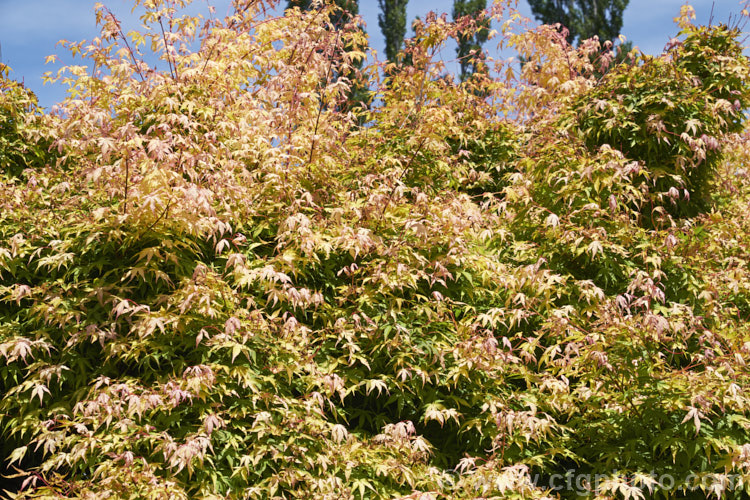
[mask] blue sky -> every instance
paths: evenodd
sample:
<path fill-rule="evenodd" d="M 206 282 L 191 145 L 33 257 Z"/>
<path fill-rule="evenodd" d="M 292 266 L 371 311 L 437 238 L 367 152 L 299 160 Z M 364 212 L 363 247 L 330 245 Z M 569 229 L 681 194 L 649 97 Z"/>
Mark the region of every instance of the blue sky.
<path fill-rule="evenodd" d="M 55 45 L 60 38 L 75 41 L 92 38 L 98 34 L 93 13 L 93 6 L 96 0 L 0 0 L 0 42 L 2 49 L 2 61 L 12 68 L 11 78 L 21 80 L 36 93 L 42 106 L 49 107 L 64 98 L 65 92 L 62 86 L 43 85 L 41 77 L 44 72 L 57 70 L 61 64 L 74 62 L 63 48 Z M 644 52 L 653 54 L 659 53 L 665 44 L 677 31 L 672 20 L 679 12 L 685 0 L 631 0 L 624 17 L 623 34 Z M 740 0 L 693 0 L 689 3 L 696 9 L 699 23 L 707 23 L 713 6 L 714 22 L 727 21 L 729 14 L 740 12 Z M 366 23 L 372 46 L 382 54 L 384 43 L 377 24 L 378 0 L 360 0 L 360 12 Z M 431 10 L 450 13 L 453 0 L 409 0 L 408 13 L 410 20 Z M 98 0 L 106 5 L 123 20 L 125 32 L 138 27 L 137 17 L 130 14 L 132 0 Z M 225 13 L 230 0 L 210 0 L 217 8 L 217 14 Z M 45 57 L 54 53 L 60 57 L 60 63 L 44 64 Z M 525 0 L 521 0 L 519 6 L 522 12 L 530 17 L 530 10 Z M 447 60 L 454 58 L 453 50 L 443 56 Z M 196 5 L 205 5 L 207 0 L 195 0 Z"/>

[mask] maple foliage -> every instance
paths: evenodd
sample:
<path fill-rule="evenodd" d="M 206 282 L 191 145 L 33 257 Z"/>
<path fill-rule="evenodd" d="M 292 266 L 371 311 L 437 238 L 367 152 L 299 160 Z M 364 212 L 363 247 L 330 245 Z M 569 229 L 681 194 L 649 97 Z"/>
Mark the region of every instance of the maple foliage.
<path fill-rule="evenodd" d="M 693 27 L 687 7 L 679 18 L 681 31 L 661 57 L 638 56 L 597 77 L 614 56 L 593 39 L 573 48 L 552 25 L 527 30 L 517 11 L 500 1 L 489 12 L 501 28 L 490 36 L 525 57 L 520 74 L 509 63 L 476 53 L 487 69 L 459 82 L 447 77 L 438 51 L 449 41 L 486 28 L 466 17 L 454 24 L 435 14 L 415 24 L 415 36 L 405 43 L 407 64 L 383 70 L 370 57 L 358 17 L 336 27 L 336 5 L 271 17 L 272 1 L 237 0 L 227 18 L 186 14 L 187 0 L 136 0 L 145 28 L 128 32 L 102 4 L 95 9 L 102 36 L 66 46 L 87 64 L 64 68 L 50 79 L 69 84 L 69 97 L 49 112 L 37 109 L 32 95 L 13 82 L 2 80 L 0 159 L 0 457 L 18 487 L 5 493 L 10 498 L 230 498 L 543 498 L 576 496 L 550 483 L 570 470 L 602 479 L 584 487 L 591 498 L 679 498 L 691 494 L 743 498 L 750 478 L 749 265 L 750 148 L 744 111 L 750 102 L 749 67 L 734 26 Z M 345 107 L 352 87 L 371 89 L 371 106 Z"/>

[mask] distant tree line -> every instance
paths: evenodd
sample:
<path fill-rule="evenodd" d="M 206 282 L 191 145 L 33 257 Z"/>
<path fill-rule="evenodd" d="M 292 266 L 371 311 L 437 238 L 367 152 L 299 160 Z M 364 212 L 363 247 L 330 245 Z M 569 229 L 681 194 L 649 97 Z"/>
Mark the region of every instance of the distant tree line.
<path fill-rule="evenodd" d="M 538 21 L 547 24 L 559 23 L 567 29 L 567 41 L 571 44 L 597 36 L 602 41 L 617 39 L 623 24 L 623 13 L 630 0 L 528 0 L 533 14 Z"/>
<path fill-rule="evenodd" d="M 566 39 L 571 45 L 597 35 L 601 41 L 614 40 L 619 36 L 623 21 L 623 13 L 630 0 L 527 0 L 534 16 L 539 21 L 546 24 L 560 23 L 566 30 Z M 489 17 L 482 17 L 482 13 L 487 7 L 487 0 L 454 0 L 452 12 L 454 21 L 467 16 L 475 17 L 481 25 L 475 33 L 459 37 L 456 50 L 461 70 L 460 74 L 462 81 L 479 70 L 476 58 L 470 56 L 480 53 L 483 45 L 487 40 L 489 32 Z M 377 0 L 381 11 L 378 17 L 378 24 L 385 41 L 385 53 L 389 62 L 398 63 L 398 55 L 403 47 L 407 29 L 407 8 L 408 0 Z M 349 18 L 359 13 L 359 0 L 333 0 Z M 315 5 L 315 0 L 288 0 L 288 8 L 298 7 L 307 11 Z M 343 16 L 333 23 L 340 26 L 348 20 Z"/>

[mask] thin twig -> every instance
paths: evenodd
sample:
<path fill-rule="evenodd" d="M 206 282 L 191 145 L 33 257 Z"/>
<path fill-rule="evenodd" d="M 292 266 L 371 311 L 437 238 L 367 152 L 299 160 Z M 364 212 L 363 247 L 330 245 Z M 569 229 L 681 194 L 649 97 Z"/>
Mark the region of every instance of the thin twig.
<path fill-rule="evenodd" d="M 325 102 L 325 93 L 324 95 L 325 88 L 323 88 L 320 97 L 320 104 L 316 119 L 308 161 L 308 175 L 309 175 L 314 152 L 316 145 L 316 141 L 321 115 L 326 103 Z M 335 45 L 333 47 L 329 59 L 329 63 L 325 80 L 325 85 L 328 85 L 335 55 L 335 51 L 338 47 L 340 43 L 340 33 L 338 31 Z"/>
<path fill-rule="evenodd" d="M 126 166 L 125 175 L 124 198 L 124 213 L 126 214 L 128 213 L 127 208 L 129 192 L 129 166 L 128 155 L 125 158 L 125 168 Z"/>
<path fill-rule="evenodd" d="M 170 197 L 164 209 L 160 215 L 156 219 L 156 220 L 143 231 L 138 235 L 137 240 L 140 240 L 144 235 L 155 227 L 157 223 L 164 218 L 167 214 L 172 202 L 172 197 Z"/>
<path fill-rule="evenodd" d="M 173 79 L 177 80 L 176 69 L 176 64 L 173 64 L 169 50 L 169 47 L 167 43 L 165 32 L 161 16 L 158 19 L 160 26 L 163 39 L 164 43 L 164 49 L 167 57 L 167 61 L 169 66 L 171 75 L 172 75 Z"/>
<path fill-rule="evenodd" d="M 411 167 L 412 164 L 416 157 L 419 153 L 425 142 L 427 137 L 423 136 L 418 145 L 416 149 L 410 158 L 407 164 L 404 168 L 394 184 L 385 203 L 381 212 L 379 219 L 378 224 L 382 221 L 385 213 L 395 193 L 396 188 L 398 184 L 403 178 L 406 173 Z"/>
<path fill-rule="evenodd" d="M 119 35 L 125 44 L 136 70 L 140 77 L 143 83 L 145 82 L 145 78 L 136 59 L 133 51 L 127 39 L 122 30 L 121 25 L 119 21 L 115 15 L 107 8 L 106 11 L 116 25 Z"/>

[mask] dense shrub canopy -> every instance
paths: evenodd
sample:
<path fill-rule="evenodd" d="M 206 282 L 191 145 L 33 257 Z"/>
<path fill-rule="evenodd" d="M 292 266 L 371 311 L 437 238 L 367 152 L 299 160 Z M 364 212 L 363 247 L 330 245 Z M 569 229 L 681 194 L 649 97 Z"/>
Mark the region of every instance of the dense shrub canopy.
<path fill-rule="evenodd" d="M 49 142 L 34 136 L 34 127 L 33 122 L 35 118 L 36 99 L 34 95 L 17 82 L 7 79 L 7 68 L 0 66 L 0 172 L 8 177 L 17 177 L 25 168 L 38 168 L 43 166 L 50 157 L 47 153 Z"/>
<path fill-rule="evenodd" d="M 575 489 L 551 490 L 570 471 L 597 480 L 576 487 L 593 498 L 681 498 L 689 495 L 743 498 L 750 475 L 750 379 L 746 361 L 750 355 L 750 185 L 746 120 L 749 68 L 734 26 L 692 26 L 684 9 L 680 34 L 661 57 L 639 56 L 597 78 L 611 56 L 593 40 L 572 49 L 552 26 L 523 30 L 516 12 L 498 1 L 490 12 L 501 24 L 501 43 L 516 48 L 526 61 L 520 73 L 486 56 L 488 71 L 459 83 L 447 77 L 437 52 L 447 41 L 483 27 L 432 16 L 417 24 L 403 64 L 382 72 L 366 61 L 364 33 L 355 23 L 332 27 L 335 5 L 268 18 L 269 2 L 238 0 L 231 16 L 199 18 L 183 13 L 184 0 L 136 0 L 146 28 L 127 34 L 103 5 L 95 10 L 102 37 L 68 47 L 87 64 L 65 68 L 57 77 L 70 84 L 70 96 L 52 112 L 39 111 L 27 90 L 5 79 L 0 87 L 0 456 L 13 480 L 9 498 L 165 499 L 324 498 L 574 498 Z M 363 81 L 373 94 L 364 107 L 341 106 Z"/>

